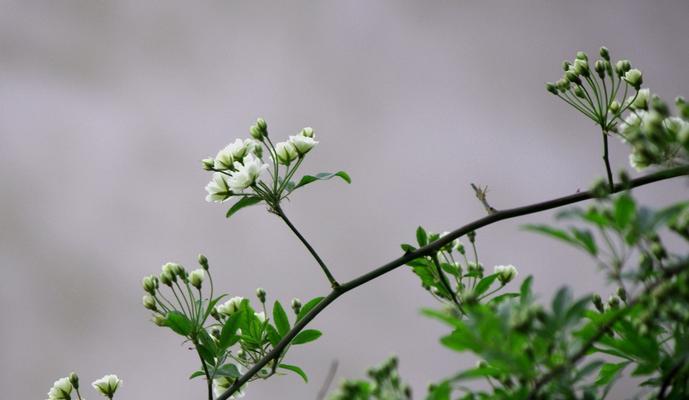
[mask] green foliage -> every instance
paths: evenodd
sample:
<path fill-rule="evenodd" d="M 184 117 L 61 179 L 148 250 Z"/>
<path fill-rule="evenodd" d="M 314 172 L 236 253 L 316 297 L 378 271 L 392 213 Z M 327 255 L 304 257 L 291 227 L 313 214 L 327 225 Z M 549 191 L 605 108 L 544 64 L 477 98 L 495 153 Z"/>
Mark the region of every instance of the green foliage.
<path fill-rule="evenodd" d="M 339 388 L 329 397 L 329 400 L 411 400 L 412 396 L 410 387 L 402 382 L 397 371 L 398 366 L 398 362 L 396 358 L 392 357 L 380 366 L 367 371 L 368 379 L 362 380 L 346 380 L 341 383 Z"/>

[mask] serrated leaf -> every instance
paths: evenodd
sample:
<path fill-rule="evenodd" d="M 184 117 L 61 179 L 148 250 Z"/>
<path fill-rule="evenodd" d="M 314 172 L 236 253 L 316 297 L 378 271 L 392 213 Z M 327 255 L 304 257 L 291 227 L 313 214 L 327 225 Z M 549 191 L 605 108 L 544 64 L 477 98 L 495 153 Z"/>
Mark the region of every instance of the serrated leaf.
<path fill-rule="evenodd" d="M 348 183 L 351 183 L 351 179 L 349 175 L 344 171 L 340 171 L 333 173 L 319 173 L 315 175 L 307 175 L 303 176 L 300 180 L 294 187 L 291 191 L 295 190 L 306 185 L 316 181 L 324 180 L 328 180 L 334 177 L 339 177 Z"/>
<path fill-rule="evenodd" d="M 289 320 L 281 304 L 276 300 L 273 306 L 273 317 L 276 329 L 280 336 L 283 337 L 290 329 L 290 325 Z"/>
<path fill-rule="evenodd" d="M 323 334 L 320 331 L 313 329 L 302 330 L 292 341 L 292 344 L 295 345 L 303 344 L 314 341 L 319 338 Z"/>
<path fill-rule="evenodd" d="M 479 296 L 486 292 L 497 278 L 499 274 L 491 274 L 481 279 L 474 289 L 473 291 L 474 295 Z"/>
<path fill-rule="evenodd" d="M 260 203 L 262 200 L 262 198 L 255 196 L 247 196 L 242 198 L 238 201 L 228 210 L 226 214 L 226 218 L 230 218 L 234 214 L 243 208 L 251 206 Z"/>
<path fill-rule="evenodd" d="M 308 383 L 308 377 L 304 371 L 299 367 L 294 365 L 286 364 L 279 364 L 279 368 L 288 370 L 293 372 L 297 374 L 303 379 L 305 383 Z"/>
<path fill-rule="evenodd" d="M 183 336 L 187 337 L 191 334 L 193 329 L 193 325 L 192 321 L 187 318 L 183 313 L 176 311 L 171 311 L 167 313 L 165 321 L 166 326 L 170 327 L 173 331 Z"/>

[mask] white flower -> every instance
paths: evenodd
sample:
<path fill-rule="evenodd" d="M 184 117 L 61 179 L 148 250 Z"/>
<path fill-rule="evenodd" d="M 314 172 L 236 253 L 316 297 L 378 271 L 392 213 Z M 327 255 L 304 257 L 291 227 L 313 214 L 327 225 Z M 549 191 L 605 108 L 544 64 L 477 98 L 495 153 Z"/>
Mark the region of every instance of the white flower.
<path fill-rule="evenodd" d="M 259 320 L 262 323 L 266 321 L 265 313 L 263 312 L 258 312 L 260 313 L 255 313 L 255 315 Z"/>
<path fill-rule="evenodd" d="M 218 397 L 227 390 L 229 389 L 233 382 L 233 381 L 226 377 L 218 377 L 213 380 L 213 390 L 216 397 Z M 246 384 L 239 389 L 239 390 L 229 397 L 229 399 L 237 399 L 245 396 L 245 392 L 244 391 Z"/>
<path fill-rule="evenodd" d="M 212 180 L 206 185 L 205 190 L 209 193 L 206 197 L 206 201 L 211 202 L 223 202 L 227 200 L 232 194 L 227 181 L 226 175 L 219 172 L 215 172 L 212 177 Z"/>
<path fill-rule="evenodd" d="M 243 142 L 247 150 L 247 154 L 254 154 L 257 158 L 262 158 L 263 150 L 263 148 L 260 142 L 256 140 L 252 139 L 247 139 Z"/>
<path fill-rule="evenodd" d="M 644 159 L 638 154 L 634 152 L 632 152 L 629 156 L 629 162 L 631 167 L 640 172 L 641 171 L 648 167 L 648 163 L 644 161 L 646 159 Z"/>
<path fill-rule="evenodd" d="M 73 387 L 68 377 L 64 377 L 55 381 L 52 387 L 48 393 L 48 400 L 70 400 Z"/>
<path fill-rule="evenodd" d="M 230 177 L 227 181 L 230 189 L 233 192 L 240 192 L 254 184 L 262 172 L 268 168 L 268 165 L 263 162 L 252 154 L 248 154 L 243 158 L 242 163 L 235 161 L 234 166 L 236 170 L 232 172 Z"/>
<path fill-rule="evenodd" d="M 290 142 L 280 142 L 275 145 L 275 150 L 278 162 L 283 165 L 288 165 L 294 160 L 298 158 L 297 148 Z"/>
<path fill-rule="evenodd" d="M 109 398 L 113 397 L 118 387 L 122 385 L 122 381 L 115 375 L 106 375 L 103 377 L 93 382 L 92 381 L 92 386 L 105 397 Z"/>
<path fill-rule="evenodd" d="M 230 299 L 224 303 L 216 307 L 216 311 L 220 314 L 222 314 L 229 317 L 230 316 L 239 310 L 239 306 L 244 299 L 245 298 L 237 296 Z"/>
<path fill-rule="evenodd" d="M 189 282 L 190 284 L 198 289 L 200 289 L 205 276 L 205 272 L 204 269 L 195 269 L 189 273 L 189 278 L 188 276 Z"/>
<path fill-rule="evenodd" d="M 293 144 L 297 151 L 299 155 L 303 156 L 307 153 L 314 147 L 319 143 L 311 137 L 304 136 L 300 134 L 301 135 L 290 136 L 289 141 Z"/>
<path fill-rule="evenodd" d="M 628 97 L 628 102 L 631 102 L 631 107 L 635 109 L 641 109 L 646 110 L 648 107 L 650 96 L 650 90 L 647 88 L 638 91 L 637 95 L 635 100 L 633 96 Z M 632 102 L 632 98 L 634 101 Z"/>
<path fill-rule="evenodd" d="M 503 285 L 506 284 L 515 278 L 518 274 L 517 268 L 512 265 L 496 265 L 494 268 L 494 273 L 498 274 L 498 279 Z"/>
<path fill-rule="evenodd" d="M 314 138 L 315 135 L 314 132 L 313 128 L 309 127 L 305 127 L 300 131 L 300 135 L 305 137 Z"/>

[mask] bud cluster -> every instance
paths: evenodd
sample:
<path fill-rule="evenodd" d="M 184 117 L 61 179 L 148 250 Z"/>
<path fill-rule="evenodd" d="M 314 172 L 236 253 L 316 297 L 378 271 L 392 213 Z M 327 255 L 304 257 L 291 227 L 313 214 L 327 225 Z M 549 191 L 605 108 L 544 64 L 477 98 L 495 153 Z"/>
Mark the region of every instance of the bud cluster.
<path fill-rule="evenodd" d="M 69 376 L 56 380 L 48 393 L 48 400 L 72 400 L 72 392 L 75 392 L 77 399 L 83 399 L 79 391 L 79 378 L 76 373 L 72 372 Z M 99 393 L 108 399 L 112 400 L 117 390 L 122 384 L 122 380 L 115 375 L 107 375 L 102 378 L 92 382 L 92 387 Z"/>

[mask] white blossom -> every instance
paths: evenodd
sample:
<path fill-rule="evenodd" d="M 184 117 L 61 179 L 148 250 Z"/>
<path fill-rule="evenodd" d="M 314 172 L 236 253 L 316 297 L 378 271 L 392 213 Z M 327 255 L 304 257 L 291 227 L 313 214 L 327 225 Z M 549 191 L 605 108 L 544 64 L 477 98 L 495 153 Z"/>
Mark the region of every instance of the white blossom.
<path fill-rule="evenodd" d="M 234 163 L 235 171 L 232 172 L 227 182 L 231 191 L 238 193 L 253 185 L 259 177 L 262 172 L 268 168 L 268 165 L 262 162 L 263 161 L 252 154 L 247 154 L 240 163 L 236 161 Z"/>
<path fill-rule="evenodd" d="M 290 142 L 286 141 L 287 142 L 280 142 L 275 145 L 275 151 L 277 158 L 278 163 L 285 165 L 289 165 L 293 161 L 298 158 L 297 148 Z"/>
<path fill-rule="evenodd" d="M 104 396 L 108 398 L 112 398 L 118 388 L 122 385 L 122 381 L 115 375 L 107 375 L 91 383 L 94 388 Z"/>
<path fill-rule="evenodd" d="M 222 314 L 229 317 L 230 316 L 239 310 L 239 306 L 244 299 L 245 298 L 237 296 L 231 298 L 224 303 L 216 307 L 216 311 L 220 314 Z"/>
<path fill-rule="evenodd" d="M 494 268 L 494 273 L 498 274 L 498 279 L 502 284 L 506 284 L 514 279 L 518 274 L 517 268 L 512 265 L 496 265 Z"/>
<path fill-rule="evenodd" d="M 195 269 L 189 273 L 189 280 L 190 284 L 198 289 L 200 289 L 205 276 L 205 273 L 204 269 Z"/>
<path fill-rule="evenodd" d="M 68 377 L 64 377 L 55 381 L 48 393 L 48 400 L 70 400 L 73 387 Z"/>
<path fill-rule="evenodd" d="M 233 380 L 223 376 L 213 379 L 213 390 L 216 397 L 218 397 L 230 388 L 233 382 Z M 229 397 L 229 399 L 236 399 L 244 397 L 246 384 L 239 389 L 239 390 Z"/>
<path fill-rule="evenodd" d="M 259 313 L 255 313 L 255 315 L 261 323 L 262 323 L 266 321 L 266 317 L 264 312 L 257 312 Z"/>
<path fill-rule="evenodd" d="M 211 181 L 209 182 L 205 188 L 208 193 L 206 197 L 206 201 L 211 202 L 223 202 L 227 200 L 232 194 L 227 181 L 227 176 L 219 172 L 215 172 L 212 177 Z"/>
<path fill-rule="evenodd" d="M 311 137 L 304 136 L 300 134 L 301 135 L 290 136 L 289 141 L 293 144 L 296 149 L 297 153 L 302 156 L 309 152 L 312 148 L 316 146 L 319 142 L 316 141 Z"/>

